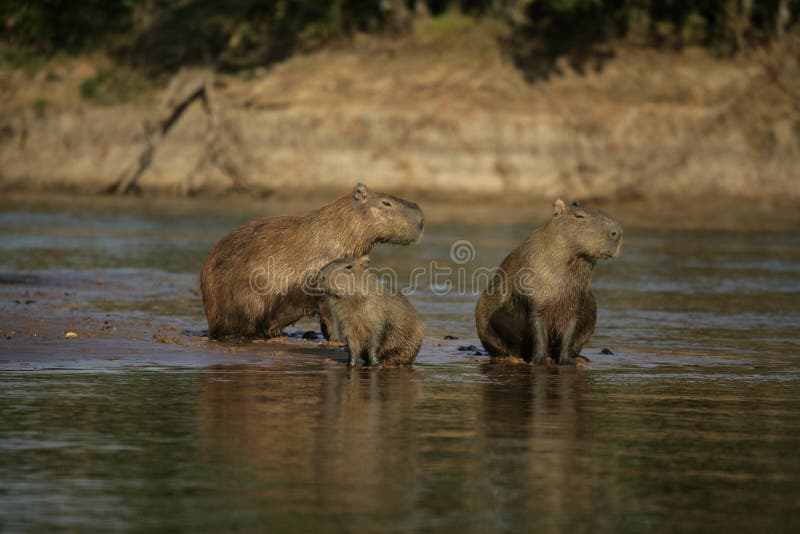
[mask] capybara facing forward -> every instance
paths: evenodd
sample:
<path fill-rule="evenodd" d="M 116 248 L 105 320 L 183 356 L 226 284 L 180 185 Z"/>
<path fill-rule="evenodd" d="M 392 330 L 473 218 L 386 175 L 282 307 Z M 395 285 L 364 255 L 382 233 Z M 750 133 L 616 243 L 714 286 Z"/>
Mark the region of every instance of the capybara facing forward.
<path fill-rule="evenodd" d="M 588 286 L 596 261 L 609 259 L 619 253 L 623 230 L 619 223 L 601 211 L 582 207 L 576 202 L 569 206 L 558 199 L 554 204 L 554 213 L 549 221 L 534 231 L 506 257 L 477 302 L 476 311 L 476 327 L 481 342 L 492 357 L 516 356 L 538 364 L 546 363 L 548 354 L 561 365 L 574 365 L 574 358 L 593 334 L 596 320 L 596 302 Z"/>
<path fill-rule="evenodd" d="M 368 270 L 369 256 L 358 258 L 348 257 L 333 261 L 324 267 L 314 277 L 314 285 L 326 294 L 326 302 L 331 312 L 333 328 L 338 330 L 340 336 L 346 340 L 349 352 L 348 365 L 352 367 L 361 359 L 370 364 L 410 365 L 418 354 L 424 337 L 424 328 L 414 308 L 403 295 L 382 284 L 376 276 Z"/>
<path fill-rule="evenodd" d="M 423 232 L 424 216 L 418 205 L 389 194 L 371 191 L 364 184 L 357 184 L 352 192 L 303 216 L 283 216 L 263 218 L 243 225 L 222 238 L 215 246 L 203 266 L 200 278 L 201 290 L 209 328 L 209 337 L 217 339 L 236 338 L 274 337 L 280 335 L 283 328 L 302 318 L 319 312 L 321 298 L 307 289 L 308 276 L 336 258 L 366 255 L 378 242 L 407 245 L 417 241 Z"/>

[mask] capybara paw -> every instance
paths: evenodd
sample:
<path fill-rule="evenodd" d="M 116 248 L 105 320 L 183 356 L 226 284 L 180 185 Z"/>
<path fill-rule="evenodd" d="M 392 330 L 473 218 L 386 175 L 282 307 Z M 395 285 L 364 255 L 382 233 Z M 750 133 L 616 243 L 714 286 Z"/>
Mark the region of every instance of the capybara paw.
<path fill-rule="evenodd" d="M 576 366 L 576 361 L 572 354 L 563 354 L 559 356 L 558 364 L 564 366 Z"/>

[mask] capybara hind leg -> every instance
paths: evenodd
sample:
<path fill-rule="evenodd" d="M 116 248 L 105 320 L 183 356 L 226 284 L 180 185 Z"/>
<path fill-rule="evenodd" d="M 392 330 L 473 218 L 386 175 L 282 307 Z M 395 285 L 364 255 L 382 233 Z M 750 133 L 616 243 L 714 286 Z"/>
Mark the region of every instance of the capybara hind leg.
<path fill-rule="evenodd" d="M 284 328 L 293 324 L 307 315 L 313 313 L 313 306 L 310 312 L 306 313 L 306 309 L 302 304 L 283 299 L 272 302 L 270 308 L 271 313 L 268 313 L 264 321 L 265 325 L 264 330 L 268 338 L 282 336 Z"/>
<path fill-rule="evenodd" d="M 262 331 L 263 331 L 267 339 L 284 336 L 285 334 L 283 330 L 287 326 L 291 325 L 302 317 L 294 315 L 292 316 L 282 314 L 279 316 L 271 317 L 265 325 Z"/>
<path fill-rule="evenodd" d="M 210 320 L 209 319 L 208 336 L 211 339 L 219 339 L 224 336 L 222 336 L 221 328 L 219 324 Z"/>
<path fill-rule="evenodd" d="M 511 356 L 515 356 L 507 345 L 499 338 L 495 336 L 482 340 L 483 345 L 491 357 L 501 357 L 503 358 Z"/>
<path fill-rule="evenodd" d="M 510 347 L 505 343 L 503 339 L 490 324 L 486 324 L 478 334 L 482 344 L 491 357 L 506 357 L 514 355 Z"/>

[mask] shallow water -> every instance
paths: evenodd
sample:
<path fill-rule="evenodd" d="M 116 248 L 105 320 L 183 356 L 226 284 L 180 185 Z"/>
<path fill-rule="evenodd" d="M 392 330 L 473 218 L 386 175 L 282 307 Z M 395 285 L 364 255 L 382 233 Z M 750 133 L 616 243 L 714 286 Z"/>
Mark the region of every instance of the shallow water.
<path fill-rule="evenodd" d="M 204 341 L 200 332 L 205 326 L 195 281 L 199 267 L 216 238 L 254 214 L 231 208 L 200 209 L 185 203 L 88 207 L 64 202 L 0 204 L 0 328 L 15 335 L 0 340 L 0 528 L 7 531 L 64 529 L 89 530 L 145 529 L 376 531 L 416 530 L 505 531 L 797 531 L 800 521 L 800 238 L 798 231 L 644 230 L 627 224 L 622 256 L 597 267 L 593 284 L 599 307 L 597 332 L 584 352 L 592 364 L 578 370 L 495 363 L 462 347 L 479 344 L 473 327 L 474 288 L 458 283 L 459 268 L 468 280 L 475 268 L 496 265 L 535 223 L 485 222 L 476 223 L 430 222 L 420 244 L 406 248 L 380 247 L 372 253 L 373 265 L 398 267 L 398 282 L 405 286 L 414 267 L 451 268 L 453 276 L 422 280 L 412 298 L 429 331 L 414 369 L 346 370 L 344 352 L 290 339 L 282 348 L 264 344 L 234 345 Z M 476 257 L 462 264 L 449 257 L 454 241 L 469 239 Z M 164 330 L 175 342 L 161 343 L 152 336 Z M 66 328 L 81 333 L 77 340 L 62 339 Z M 455 288 L 443 295 L 448 280 Z"/>

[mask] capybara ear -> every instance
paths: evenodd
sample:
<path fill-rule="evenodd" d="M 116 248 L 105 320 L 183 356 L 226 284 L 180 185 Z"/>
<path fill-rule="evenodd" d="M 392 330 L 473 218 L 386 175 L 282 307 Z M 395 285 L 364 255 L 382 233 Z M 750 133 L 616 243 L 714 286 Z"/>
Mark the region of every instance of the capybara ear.
<path fill-rule="evenodd" d="M 553 205 L 554 215 L 560 215 L 566 211 L 566 207 L 564 202 L 560 199 L 557 199 L 554 203 Z"/>
<path fill-rule="evenodd" d="M 365 202 L 369 195 L 369 191 L 367 187 L 362 183 L 358 183 L 353 189 L 354 195 L 354 200 L 361 202 Z"/>
<path fill-rule="evenodd" d="M 361 268 L 365 268 L 369 267 L 370 259 L 368 255 L 364 255 L 357 260 L 357 262 Z"/>

